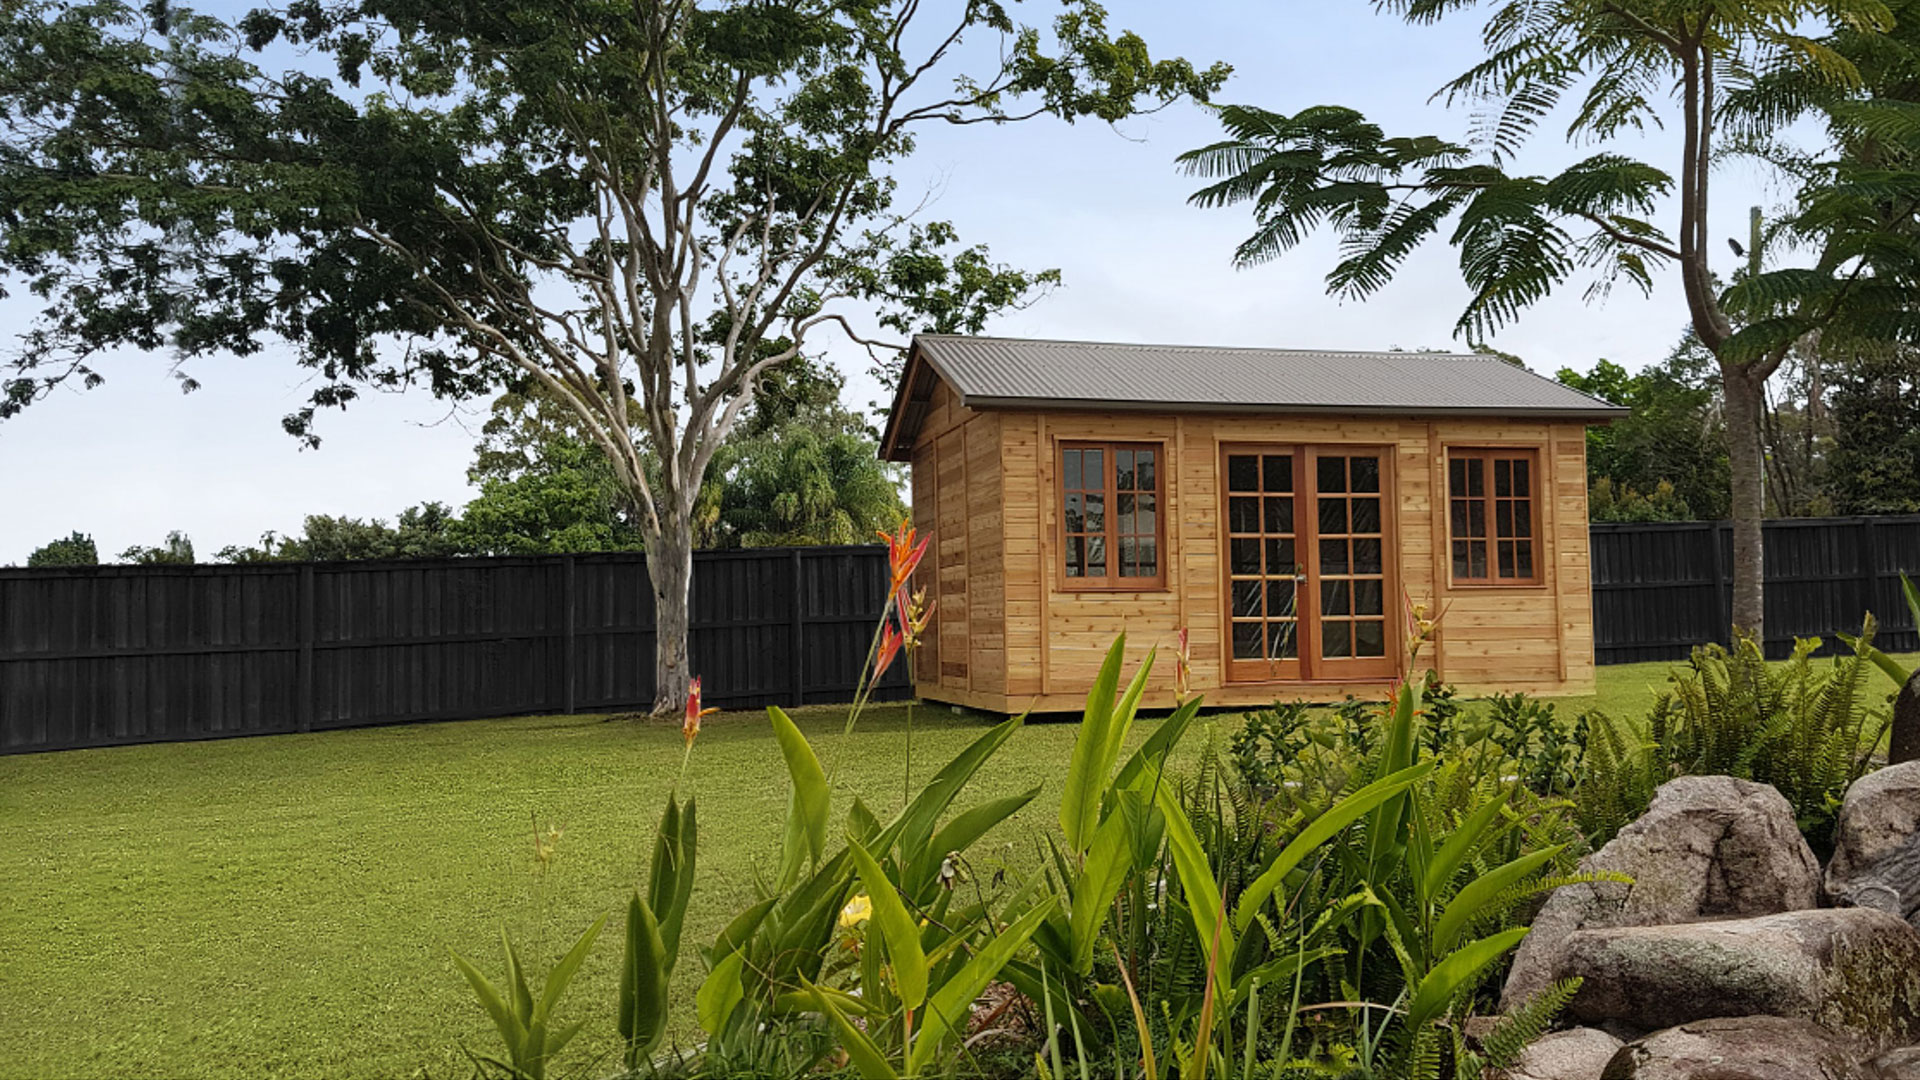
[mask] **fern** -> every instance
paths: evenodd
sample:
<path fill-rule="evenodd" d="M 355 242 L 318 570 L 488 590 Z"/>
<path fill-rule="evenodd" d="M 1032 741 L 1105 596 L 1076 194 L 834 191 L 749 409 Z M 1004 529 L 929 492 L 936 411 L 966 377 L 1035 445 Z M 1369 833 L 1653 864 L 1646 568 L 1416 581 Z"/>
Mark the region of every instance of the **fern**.
<path fill-rule="evenodd" d="M 1470 1053 L 1464 1062 L 1469 1066 L 1460 1070 L 1462 1076 L 1478 1076 L 1489 1070 L 1511 1067 L 1525 1048 L 1541 1037 L 1576 994 L 1581 984 L 1579 977 L 1554 983 L 1511 1012 L 1482 1039 L 1478 1053 Z"/>

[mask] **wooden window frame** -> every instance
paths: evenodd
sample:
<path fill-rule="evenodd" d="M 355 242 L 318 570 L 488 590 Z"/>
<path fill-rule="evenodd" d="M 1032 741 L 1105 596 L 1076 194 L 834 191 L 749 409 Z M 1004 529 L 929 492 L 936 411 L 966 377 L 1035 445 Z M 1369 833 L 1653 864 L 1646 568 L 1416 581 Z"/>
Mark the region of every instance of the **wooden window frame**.
<path fill-rule="evenodd" d="M 1538 443 L 1450 445 L 1445 446 L 1442 479 L 1446 526 L 1445 560 L 1450 588 L 1467 589 L 1525 589 L 1542 587 L 1545 583 L 1544 566 L 1549 555 L 1544 538 L 1544 479 L 1542 468 L 1547 449 Z M 1485 494 L 1475 497 L 1486 504 L 1487 535 L 1460 539 L 1482 539 L 1488 546 L 1487 577 L 1462 576 L 1456 572 L 1453 556 L 1454 534 L 1452 508 L 1455 498 L 1452 489 L 1452 462 L 1461 459 L 1480 460 L 1485 471 Z M 1496 460 L 1525 460 L 1528 464 L 1529 482 L 1526 500 L 1530 507 L 1528 535 L 1504 537 L 1498 535 L 1498 503 L 1503 497 L 1494 494 L 1494 464 Z M 1500 577 L 1498 571 L 1498 544 L 1502 540 L 1526 540 L 1532 544 L 1532 575 L 1525 577 Z"/>
<path fill-rule="evenodd" d="M 1059 554 L 1055 561 L 1059 592 L 1163 592 L 1168 590 L 1167 507 L 1169 483 L 1167 446 L 1164 439 L 1095 439 L 1061 438 L 1054 441 L 1052 486 L 1056 509 L 1055 541 Z M 1066 498 L 1064 456 L 1068 450 L 1102 449 L 1106 527 L 1104 531 L 1110 574 L 1100 578 L 1070 576 L 1067 572 Z M 1156 501 L 1154 533 L 1156 576 L 1124 578 L 1111 573 L 1119 567 L 1117 527 L 1118 517 L 1114 467 L 1116 450 L 1140 450 L 1152 450 L 1156 456 L 1154 497 Z"/>

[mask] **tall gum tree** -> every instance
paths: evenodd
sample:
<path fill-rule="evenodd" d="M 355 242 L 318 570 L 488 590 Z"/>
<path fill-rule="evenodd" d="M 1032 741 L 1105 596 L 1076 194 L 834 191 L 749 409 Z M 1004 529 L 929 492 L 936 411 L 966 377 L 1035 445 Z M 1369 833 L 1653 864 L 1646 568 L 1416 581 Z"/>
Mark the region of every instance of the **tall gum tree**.
<path fill-rule="evenodd" d="M 1676 270 L 1694 335 L 1716 358 L 1723 395 L 1730 457 L 1733 557 L 1732 624 L 1764 636 L 1762 537 L 1764 457 L 1761 428 L 1765 385 L 1796 340 L 1829 324 L 1839 309 L 1828 291 L 1768 275 L 1770 303 L 1745 288 L 1745 308 L 1767 327 L 1744 336 L 1732 315 L 1742 311 L 1742 296 L 1721 292 L 1709 265 L 1712 173 L 1731 147 L 1720 132 L 1736 124 L 1749 151 L 1767 135 L 1752 88 L 1773 79 L 1826 87 L 1841 95 L 1860 82 L 1855 62 L 1831 46 L 1831 34 L 1878 34 L 1893 24 L 1890 10 L 1878 0 L 1385 0 L 1378 6 L 1413 23 L 1428 23 L 1484 8 L 1483 58 L 1435 96 L 1474 112 L 1472 137 L 1464 144 L 1436 137 L 1390 137 L 1352 109 L 1321 105 L 1290 115 L 1231 105 L 1220 110 L 1228 139 L 1181 156 L 1185 169 L 1212 182 L 1193 197 L 1202 206 L 1251 203 L 1257 228 L 1235 253 L 1242 266 L 1277 258 L 1321 226 L 1338 233 L 1344 255 L 1327 278 L 1330 292 L 1364 298 L 1388 284 L 1410 253 L 1446 227 L 1472 298 L 1455 329 L 1473 340 L 1482 340 L 1579 273 L 1588 272 L 1590 296 L 1624 278 L 1650 293 L 1658 268 Z M 1510 168 L 1545 118 L 1564 106 L 1572 109 L 1567 141 L 1605 143 L 1619 134 L 1678 123 L 1678 151 L 1661 165 L 1603 149 L 1553 176 L 1525 175 Z M 1859 262 L 1832 248 L 1812 271 L 1829 283 L 1858 275 Z M 1660 201 L 1671 196 L 1671 232 L 1654 224 Z"/>
<path fill-rule="evenodd" d="M 422 385 L 453 398 L 534 382 L 571 411 L 631 494 L 648 554 L 657 617 L 656 712 L 678 710 L 687 695 L 691 519 L 707 464 L 753 398 L 757 378 L 832 331 L 879 350 L 856 326 L 977 331 L 994 312 L 1025 303 L 1057 275 L 1008 268 L 961 244 L 950 226 L 897 207 L 889 170 L 913 152 L 915 131 L 930 125 L 1006 124 L 1045 117 L 1115 121 L 1217 90 L 1228 70 L 1151 57 L 1138 35 L 1108 32 L 1104 10 L 1089 0 L 1067 0 L 1045 32 L 1015 22 L 1012 4 L 981 0 L 924 8 L 918 0 L 302 0 L 228 23 L 156 0 L 145 6 L 18 0 L 0 6 L 0 285 L 23 282 L 45 307 L 12 356 L 0 416 L 19 411 L 64 381 L 96 382 L 99 351 L 128 345 L 188 358 L 220 349 L 249 355 L 273 337 L 294 343 L 320 387 L 285 426 L 311 440 L 315 409 L 348 403 L 362 386 Z"/>

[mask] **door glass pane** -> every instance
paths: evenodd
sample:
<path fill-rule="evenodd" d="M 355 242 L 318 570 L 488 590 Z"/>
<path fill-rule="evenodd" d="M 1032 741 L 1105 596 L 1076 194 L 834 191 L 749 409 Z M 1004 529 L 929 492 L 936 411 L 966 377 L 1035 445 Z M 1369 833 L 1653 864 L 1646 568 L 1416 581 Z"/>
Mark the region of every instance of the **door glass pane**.
<path fill-rule="evenodd" d="M 1486 541 L 1469 541 L 1469 565 L 1468 576 L 1475 578 L 1487 578 L 1487 560 Z"/>
<path fill-rule="evenodd" d="M 1157 496 L 1150 494 L 1135 495 L 1137 510 L 1136 523 L 1137 527 L 1134 531 L 1148 537 L 1157 536 L 1156 522 Z"/>
<path fill-rule="evenodd" d="M 1532 529 L 1530 501 L 1521 500 L 1513 503 L 1513 536 L 1525 538 L 1532 536 Z"/>
<path fill-rule="evenodd" d="M 1294 575 L 1298 563 L 1294 540 L 1290 538 L 1270 538 L 1265 541 L 1266 549 L 1266 572 L 1270 575 Z"/>
<path fill-rule="evenodd" d="M 1297 658 L 1297 624 L 1291 621 L 1285 622 L 1267 622 L 1268 658 L 1273 660 L 1292 659 Z"/>
<path fill-rule="evenodd" d="M 1353 591 L 1354 613 L 1358 615 L 1383 615 L 1383 582 L 1377 579 L 1360 579 L 1353 582 Z"/>
<path fill-rule="evenodd" d="M 1291 617 L 1296 614 L 1295 607 L 1296 598 L 1295 584 L 1291 579 L 1268 580 L 1266 587 L 1267 614 L 1271 617 Z"/>
<path fill-rule="evenodd" d="M 1229 499 L 1229 531 L 1237 533 L 1248 533 L 1260 531 L 1260 500 L 1256 498 L 1235 496 Z"/>
<path fill-rule="evenodd" d="M 1534 574 L 1532 544 L 1529 540 L 1521 540 L 1516 543 L 1516 567 L 1518 576 L 1522 578 L 1532 578 Z"/>
<path fill-rule="evenodd" d="M 1351 529 L 1354 534 L 1381 533 L 1381 523 L 1380 500 L 1376 498 L 1356 498 L 1351 501 Z"/>
<path fill-rule="evenodd" d="M 1471 537 L 1486 537 L 1485 501 L 1473 501 L 1468 504 L 1468 518 L 1466 534 Z"/>
<path fill-rule="evenodd" d="M 1259 580 L 1239 581 L 1232 581 L 1232 601 L 1231 614 L 1237 618 L 1262 616 L 1262 584 Z"/>
<path fill-rule="evenodd" d="M 1497 541 L 1497 561 L 1499 576 L 1503 578 L 1511 578 L 1515 576 L 1514 569 L 1513 541 Z"/>
<path fill-rule="evenodd" d="M 1500 537 L 1510 537 L 1514 535 L 1513 503 L 1505 500 L 1497 502 L 1495 515 L 1496 523 L 1496 535 Z"/>
<path fill-rule="evenodd" d="M 1353 544 L 1353 572 L 1357 574 L 1383 574 L 1383 545 L 1380 539 L 1354 539 Z"/>
<path fill-rule="evenodd" d="M 1293 491 L 1293 464 L 1291 455 L 1267 455 L 1263 458 L 1264 490 L 1271 493 L 1289 493 Z"/>
<path fill-rule="evenodd" d="M 1157 554 L 1157 537 L 1153 535 L 1145 535 L 1137 538 L 1138 566 L 1139 577 L 1159 577 Z"/>
<path fill-rule="evenodd" d="M 1084 531 L 1092 533 L 1102 532 L 1106 529 L 1105 498 L 1104 494 L 1086 494 L 1084 498 Z"/>
<path fill-rule="evenodd" d="M 1336 620 L 1323 622 L 1321 626 L 1322 646 L 1322 656 L 1329 658 L 1352 657 L 1351 623 Z"/>
<path fill-rule="evenodd" d="M 1368 457 L 1355 457 L 1351 459 L 1352 492 L 1380 492 L 1380 465 L 1378 457 Z"/>
<path fill-rule="evenodd" d="M 1256 538 L 1232 538 L 1230 548 L 1230 573 L 1237 575 L 1258 575 L 1261 571 L 1260 552 L 1260 541 Z"/>
<path fill-rule="evenodd" d="M 1262 623 L 1257 622 L 1233 622 L 1232 627 L 1232 641 L 1233 655 L 1235 659 L 1260 659 L 1263 651 Z"/>
<path fill-rule="evenodd" d="M 1117 524 L 1117 534 L 1133 534 L 1139 531 L 1134 525 L 1135 517 L 1135 496 L 1130 493 L 1123 493 L 1116 496 L 1115 508 L 1118 519 Z"/>
<path fill-rule="evenodd" d="M 1133 486 L 1134 451 L 1129 450 L 1115 450 L 1115 485 L 1118 490 L 1131 490 Z"/>
<path fill-rule="evenodd" d="M 1089 535 L 1086 539 L 1087 549 L 1087 575 L 1091 577 L 1104 577 L 1107 573 L 1107 556 L 1104 537 Z"/>
<path fill-rule="evenodd" d="M 1228 482 L 1229 490 L 1238 492 L 1259 490 L 1259 473 L 1257 459 L 1251 456 L 1230 455 L 1228 459 Z"/>
<path fill-rule="evenodd" d="M 1086 576 L 1085 559 L 1085 538 L 1077 536 L 1069 536 L 1066 540 L 1066 572 L 1068 577 L 1082 577 Z"/>
<path fill-rule="evenodd" d="M 1136 488 L 1141 491 L 1157 491 L 1156 460 L 1156 452 L 1151 450 L 1136 451 Z"/>
<path fill-rule="evenodd" d="M 1128 535 L 1120 535 L 1116 541 L 1119 558 L 1119 574 L 1123 577 L 1139 577 L 1138 562 L 1135 537 Z"/>
<path fill-rule="evenodd" d="M 1345 579 L 1321 582 L 1321 614 L 1328 616 L 1343 616 L 1351 613 L 1349 602 L 1349 584 Z"/>
<path fill-rule="evenodd" d="M 1346 474 L 1347 458 L 1329 456 L 1317 458 L 1317 490 L 1321 493 L 1341 493 L 1347 491 Z"/>
<path fill-rule="evenodd" d="M 1524 457 L 1512 461 L 1513 475 L 1513 488 L 1515 496 L 1531 497 L 1530 478 L 1530 461 Z"/>
<path fill-rule="evenodd" d="M 1457 497 L 1465 495 L 1466 483 L 1466 473 L 1468 462 L 1462 459 L 1455 458 L 1449 460 L 1449 491 L 1451 495 Z"/>
<path fill-rule="evenodd" d="M 1083 473 L 1084 487 L 1091 489 L 1104 489 L 1106 484 L 1105 461 L 1105 451 L 1097 449 L 1087 449 L 1082 451 L 1083 459 Z"/>
<path fill-rule="evenodd" d="M 1319 530 L 1322 534 L 1337 535 L 1347 533 L 1347 501 L 1342 498 L 1320 498 L 1318 502 Z"/>
<path fill-rule="evenodd" d="M 1464 540 L 1457 540 L 1452 542 L 1452 572 L 1455 577 L 1464 578 L 1471 576 L 1469 552 L 1469 543 Z"/>
<path fill-rule="evenodd" d="M 1450 515 L 1451 535 L 1460 536 L 1466 535 L 1467 527 L 1467 501 L 1455 499 L 1451 501 Z"/>
<path fill-rule="evenodd" d="M 1355 646 L 1356 655 L 1363 657 L 1380 657 L 1385 655 L 1385 637 L 1384 622 L 1373 620 L 1357 621 L 1354 626 Z"/>
<path fill-rule="evenodd" d="M 1293 533 L 1293 501 L 1291 497 L 1270 497 L 1265 500 L 1265 530 L 1270 533 Z"/>
<path fill-rule="evenodd" d="M 1073 449 L 1068 449 L 1063 452 L 1063 487 L 1070 490 L 1081 488 L 1085 486 L 1082 482 L 1082 472 L 1081 451 Z"/>
<path fill-rule="evenodd" d="M 1348 561 L 1348 542 L 1343 539 L 1319 541 L 1320 573 L 1324 575 L 1343 575 L 1350 572 Z"/>
<path fill-rule="evenodd" d="M 1475 497 L 1483 496 L 1485 492 L 1484 462 L 1479 459 L 1468 459 L 1466 463 L 1467 495 Z"/>

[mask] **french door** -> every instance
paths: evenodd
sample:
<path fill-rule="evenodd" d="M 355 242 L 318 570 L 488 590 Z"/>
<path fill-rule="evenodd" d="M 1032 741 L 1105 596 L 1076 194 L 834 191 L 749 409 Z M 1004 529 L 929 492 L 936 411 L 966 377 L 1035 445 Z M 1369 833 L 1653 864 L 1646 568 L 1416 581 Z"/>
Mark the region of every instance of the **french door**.
<path fill-rule="evenodd" d="M 1388 601 L 1395 575 L 1386 501 L 1388 450 L 1374 447 L 1232 445 L 1224 449 L 1228 680 L 1232 682 L 1366 679 L 1396 675 Z"/>

